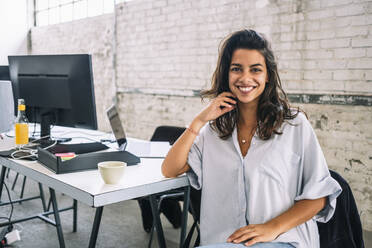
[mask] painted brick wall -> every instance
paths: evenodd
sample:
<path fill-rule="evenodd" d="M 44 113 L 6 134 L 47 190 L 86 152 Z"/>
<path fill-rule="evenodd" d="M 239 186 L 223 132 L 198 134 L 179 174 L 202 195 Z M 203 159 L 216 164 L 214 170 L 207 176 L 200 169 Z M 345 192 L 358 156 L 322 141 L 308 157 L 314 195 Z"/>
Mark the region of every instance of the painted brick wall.
<path fill-rule="evenodd" d="M 62 53 L 79 51 L 93 53 L 93 61 L 96 91 L 97 111 L 102 111 L 109 106 L 114 95 L 115 87 L 112 83 L 113 68 L 116 73 L 118 100 L 128 134 L 135 137 L 149 139 L 156 126 L 163 124 L 184 126 L 188 124 L 204 105 L 199 98 L 194 96 L 194 91 L 208 87 L 212 73 L 216 64 L 218 48 L 221 39 L 231 32 L 245 28 L 253 28 L 266 34 L 272 42 L 279 61 L 280 74 L 286 90 L 291 93 L 354 94 L 372 96 L 372 2 L 360 0 L 312 0 L 306 1 L 284 0 L 272 1 L 216 0 L 136 0 L 116 5 L 117 29 L 117 44 L 116 55 L 112 50 L 112 36 L 113 24 L 111 15 L 47 27 L 32 29 L 32 53 Z M 307 112 L 318 137 L 330 167 L 345 177 L 352 187 L 362 219 L 364 229 L 372 231 L 372 129 L 372 106 L 362 106 L 303 104 L 301 106 Z M 102 113 L 98 113 L 100 129 L 107 130 L 107 123 Z M 112 56 L 116 56 L 117 62 L 116 67 L 112 68 Z"/>
<path fill-rule="evenodd" d="M 34 28 L 31 31 L 32 48 L 31 54 L 79 54 L 86 53 L 92 55 L 92 61 L 96 107 L 98 123 L 98 128 L 102 130 L 109 130 L 109 126 L 106 117 L 106 110 L 111 103 L 115 93 L 115 86 L 113 82 L 114 71 L 113 68 L 113 51 L 112 47 L 113 43 L 113 14 L 109 14 L 97 17 L 84 19 L 77 21 L 60 24 Z"/>
<path fill-rule="evenodd" d="M 160 0 L 154 1 L 138 0 L 120 5 L 117 12 L 118 22 L 118 69 L 119 86 L 133 88 L 198 89 L 208 83 L 216 61 L 217 48 L 221 39 L 233 31 L 245 28 L 253 28 L 266 34 L 272 39 L 273 47 L 280 62 L 281 76 L 288 91 L 295 92 L 372 93 L 371 80 L 372 59 L 371 55 L 372 33 L 372 23 L 371 2 L 346 0 L 338 1 L 302 1 L 288 0 L 276 1 L 210 0 L 172 1 Z"/>
<path fill-rule="evenodd" d="M 371 152 L 372 144 L 372 108 L 363 106 L 346 106 L 324 105 L 312 104 L 300 105 L 296 104 L 305 110 L 313 127 L 314 128 L 330 169 L 334 170 L 341 174 L 347 181 L 352 189 L 361 216 L 363 227 L 369 231 L 372 226 L 372 190 L 371 186 L 372 180 L 372 166 L 371 162 L 372 156 Z"/>

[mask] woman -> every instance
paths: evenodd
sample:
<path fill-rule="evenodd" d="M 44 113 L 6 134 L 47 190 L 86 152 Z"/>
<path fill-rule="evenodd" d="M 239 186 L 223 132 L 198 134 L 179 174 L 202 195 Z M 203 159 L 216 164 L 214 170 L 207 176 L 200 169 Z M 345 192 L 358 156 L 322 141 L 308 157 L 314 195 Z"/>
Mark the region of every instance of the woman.
<path fill-rule="evenodd" d="M 162 165 L 162 173 L 167 177 L 175 177 L 186 172 L 193 187 L 202 190 L 200 226 L 201 230 L 201 244 L 216 247 L 304 247 L 314 248 L 319 247 L 319 239 L 316 221 L 327 221 L 332 217 L 337 197 L 341 191 L 340 186 L 330 176 L 324 156 L 311 126 L 303 113 L 291 109 L 281 85 L 274 56 L 268 42 L 263 36 L 252 30 L 244 30 L 234 33 L 226 39 L 221 48 L 217 67 L 212 80 L 212 88 L 202 94 L 213 99 L 209 105 L 193 119 L 189 127 L 172 147 Z"/>

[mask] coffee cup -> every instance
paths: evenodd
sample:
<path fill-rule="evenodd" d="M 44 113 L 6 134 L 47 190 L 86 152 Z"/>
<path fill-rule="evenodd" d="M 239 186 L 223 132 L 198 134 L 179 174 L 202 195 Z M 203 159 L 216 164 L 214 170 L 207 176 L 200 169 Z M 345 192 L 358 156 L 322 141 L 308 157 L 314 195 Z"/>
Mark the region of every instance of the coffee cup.
<path fill-rule="evenodd" d="M 100 173 L 103 180 L 106 184 L 117 184 L 121 179 L 124 173 L 125 167 L 128 165 L 124 162 L 120 161 L 106 161 L 98 163 L 98 168 Z"/>

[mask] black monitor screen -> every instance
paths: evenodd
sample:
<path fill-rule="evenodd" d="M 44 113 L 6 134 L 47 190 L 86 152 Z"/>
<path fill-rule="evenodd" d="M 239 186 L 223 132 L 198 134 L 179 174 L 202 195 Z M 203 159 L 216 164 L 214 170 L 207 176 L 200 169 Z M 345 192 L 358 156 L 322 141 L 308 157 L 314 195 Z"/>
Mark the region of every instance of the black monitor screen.
<path fill-rule="evenodd" d="M 9 81 L 10 80 L 9 71 L 9 67 L 7 66 L 0 66 L 0 80 L 5 80 Z"/>
<path fill-rule="evenodd" d="M 91 60 L 91 56 L 86 54 L 73 54 L 69 55 L 40 55 L 18 56 L 9 56 L 9 69 L 12 85 L 15 109 L 15 114 L 17 114 L 17 99 L 25 99 L 27 119 L 31 122 L 41 123 L 42 135 L 50 135 L 49 125 L 55 125 L 93 129 L 97 129 L 96 113 L 92 69 Z"/>

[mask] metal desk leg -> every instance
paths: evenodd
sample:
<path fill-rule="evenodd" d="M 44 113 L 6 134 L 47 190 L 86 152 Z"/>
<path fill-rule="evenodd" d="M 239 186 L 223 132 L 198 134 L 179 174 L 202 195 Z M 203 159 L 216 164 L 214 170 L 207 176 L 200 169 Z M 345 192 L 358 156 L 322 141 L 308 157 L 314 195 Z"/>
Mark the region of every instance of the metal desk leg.
<path fill-rule="evenodd" d="M 49 211 L 51 204 L 51 199 L 50 197 L 48 203 L 47 207 L 47 211 Z"/>
<path fill-rule="evenodd" d="M 54 189 L 50 188 L 49 188 L 51 200 L 52 202 L 53 209 L 55 220 L 57 231 L 60 247 L 63 248 L 65 247 L 64 239 L 63 235 L 62 228 L 59 215 L 56 198 Z"/>
<path fill-rule="evenodd" d="M 7 167 L 3 166 L 2 166 L 1 170 L 0 181 L 0 201 L 1 203 L 1 198 L 3 186 L 4 182 L 5 174 Z"/>
<path fill-rule="evenodd" d="M 14 190 L 15 186 L 19 176 L 19 175 L 18 171 L 12 185 L 11 190 Z"/>
<path fill-rule="evenodd" d="M 27 177 L 25 176 L 24 176 L 21 190 L 20 199 L 22 199 L 24 194 L 25 186 Z M 22 204 L 21 201 L 20 204 Z"/>
<path fill-rule="evenodd" d="M 155 229 L 157 233 L 158 239 L 158 243 L 160 248 L 165 248 L 166 246 L 162 227 L 160 218 L 160 214 L 158 210 L 157 203 L 155 197 L 156 196 L 150 195 L 149 198 L 152 211 L 153 218 Z"/>
<path fill-rule="evenodd" d="M 77 205 L 77 200 L 74 199 L 73 202 L 73 232 L 76 232 L 77 230 L 77 209 L 78 203 Z"/>
<path fill-rule="evenodd" d="M 103 206 L 97 208 L 96 211 L 95 217 L 91 234 L 90 238 L 89 247 L 89 248 L 93 248 L 95 247 L 98 233 L 101 220 L 103 210 Z"/>
<path fill-rule="evenodd" d="M 38 183 L 40 193 L 40 197 L 42 202 L 43 210 L 45 212 L 49 210 L 49 209 L 46 208 L 45 198 L 44 196 L 44 192 L 42 186 L 42 184 L 40 183 Z"/>
<path fill-rule="evenodd" d="M 180 248 L 182 248 L 183 247 L 186 235 L 187 227 L 188 212 L 190 200 L 190 186 L 186 186 L 188 187 L 185 187 L 184 196 L 184 201 L 182 219 L 180 241 Z"/>

